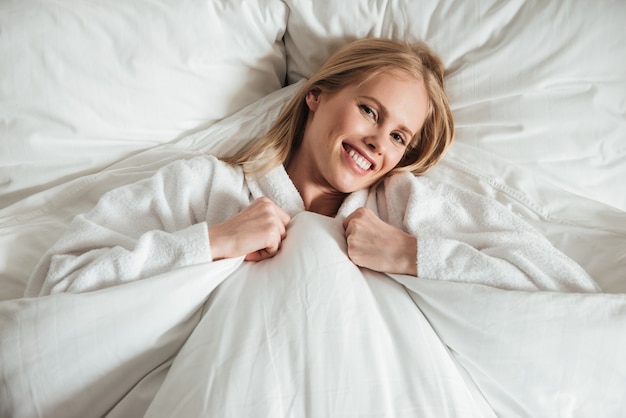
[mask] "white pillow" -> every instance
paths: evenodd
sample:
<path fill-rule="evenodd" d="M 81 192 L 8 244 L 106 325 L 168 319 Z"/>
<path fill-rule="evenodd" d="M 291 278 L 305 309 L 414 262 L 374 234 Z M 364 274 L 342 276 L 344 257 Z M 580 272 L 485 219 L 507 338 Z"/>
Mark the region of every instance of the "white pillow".
<path fill-rule="evenodd" d="M 0 4 L 0 129 L 0 207 L 80 173 L 93 172 L 134 152 L 181 137 L 188 133 L 205 127 L 281 87 L 285 80 L 286 66 L 282 38 L 286 28 L 287 8 L 280 0 L 254 0 L 244 3 L 234 0 L 213 1 L 193 0 L 178 2 L 159 0 L 88 2 L 77 0 L 50 2 L 26 0 Z"/>
<path fill-rule="evenodd" d="M 623 29 L 626 2 L 611 2 L 600 7 L 581 5 L 573 8 L 568 1 L 541 2 L 528 0 L 515 2 L 482 3 L 453 0 L 405 0 L 374 2 L 368 0 L 311 2 L 304 0 L 286 0 L 290 13 L 285 40 L 288 60 L 288 78 L 290 82 L 309 76 L 337 48 L 353 39 L 372 36 L 424 40 L 441 55 L 448 70 L 447 87 L 457 126 L 457 140 L 472 144 L 498 156 L 531 169 L 570 191 L 626 210 L 626 194 L 617 178 L 626 178 L 626 149 L 623 144 L 626 131 L 624 120 L 624 94 L 626 86 L 626 33 Z M 486 169 L 478 161 L 477 168 Z"/>

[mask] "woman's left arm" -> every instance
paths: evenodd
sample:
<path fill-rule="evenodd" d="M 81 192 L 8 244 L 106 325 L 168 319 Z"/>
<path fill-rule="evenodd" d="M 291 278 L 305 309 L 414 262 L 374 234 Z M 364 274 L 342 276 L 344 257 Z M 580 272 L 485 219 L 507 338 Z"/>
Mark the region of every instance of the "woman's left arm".
<path fill-rule="evenodd" d="M 417 238 L 385 222 L 370 210 L 365 208 L 359 208 L 343 221 L 349 257 L 356 265 L 380 272 L 402 274 L 417 276 Z"/>
<path fill-rule="evenodd" d="M 417 276 L 424 279 L 447 280 L 481 284 L 508 289 L 592 292 L 600 289 L 582 268 L 555 247 L 541 234 L 508 208 L 494 199 L 482 196 L 427 177 L 418 177 L 408 174 L 391 176 L 386 181 L 377 202 L 386 206 L 380 212 L 385 214 L 384 220 L 417 238 Z"/>

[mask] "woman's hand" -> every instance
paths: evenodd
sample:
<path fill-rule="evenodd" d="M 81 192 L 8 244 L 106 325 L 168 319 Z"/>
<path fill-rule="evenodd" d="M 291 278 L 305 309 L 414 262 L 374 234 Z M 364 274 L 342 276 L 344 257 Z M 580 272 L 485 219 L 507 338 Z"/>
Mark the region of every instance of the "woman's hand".
<path fill-rule="evenodd" d="M 212 257 L 216 260 L 246 255 L 245 259 L 249 261 L 258 261 L 272 257 L 276 254 L 285 235 L 286 227 L 290 220 L 290 216 L 283 210 L 266 197 L 258 198 L 249 206 L 229 220 L 209 227 L 209 235 Z"/>
<path fill-rule="evenodd" d="M 359 208 L 343 221 L 348 250 L 348 256 L 356 265 L 385 273 L 397 273 L 417 276 L 417 239 L 411 235 L 383 221 L 369 209 Z"/>

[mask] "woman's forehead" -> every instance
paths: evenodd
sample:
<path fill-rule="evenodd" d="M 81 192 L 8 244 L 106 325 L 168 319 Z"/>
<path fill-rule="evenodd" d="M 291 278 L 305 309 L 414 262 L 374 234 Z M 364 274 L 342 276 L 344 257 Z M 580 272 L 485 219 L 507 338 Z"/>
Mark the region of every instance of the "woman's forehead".
<path fill-rule="evenodd" d="M 427 114 L 429 101 L 427 91 L 423 81 L 403 71 L 390 72 L 386 71 L 377 74 L 360 83 L 353 85 L 351 93 L 357 96 L 368 97 L 376 101 L 379 105 L 384 107 L 386 113 L 393 116 L 399 123 L 415 134 L 420 130 Z"/>
<path fill-rule="evenodd" d="M 386 75 L 395 78 L 399 80 L 408 81 L 423 81 L 423 77 L 401 68 L 397 67 L 390 66 L 388 67 L 382 67 L 375 70 L 370 71 L 359 76 L 355 80 L 352 84 L 359 85 L 366 84 L 374 78 Z"/>

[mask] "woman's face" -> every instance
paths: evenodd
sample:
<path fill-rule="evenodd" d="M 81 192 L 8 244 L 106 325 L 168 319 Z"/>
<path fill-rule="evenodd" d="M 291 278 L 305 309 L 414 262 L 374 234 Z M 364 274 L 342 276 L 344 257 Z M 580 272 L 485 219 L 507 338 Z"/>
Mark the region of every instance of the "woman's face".
<path fill-rule="evenodd" d="M 306 98 L 309 112 L 302 143 L 296 154 L 297 164 L 309 164 L 308 171 L 319 185 L 341 193 L 349 193 L 372 185 L 393 169 L 401 160 L 411 139 L 422 128 L 427 112 L 428 100 L 424 82 L 400 70 L 390 70 L 376 75 L 361 83 L 352 84 L 333 94 L 322 91 L 309 92 Z"/>

